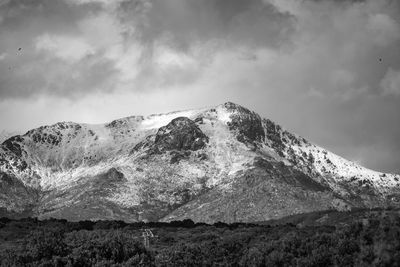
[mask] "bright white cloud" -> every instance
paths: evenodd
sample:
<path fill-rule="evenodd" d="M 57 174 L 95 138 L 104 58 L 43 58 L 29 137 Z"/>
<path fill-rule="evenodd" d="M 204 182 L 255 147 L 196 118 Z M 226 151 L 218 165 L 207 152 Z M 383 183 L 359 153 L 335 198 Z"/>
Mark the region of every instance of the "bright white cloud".
<path fill-rule="evenodd" d="M 107 56 L 115 62 L 115 67 L 119 72 L 118 78 L 120 83 L 124 84 L 128 83 L 132 84 L 136 79 L 141 70 L 140 62 L 143 52 L 143 48 L 140 44 L 136 43 L 137 44 L 131 44 L 129 47 L 125 48 L 121 45 L 114 46 L 107 51 Z"/>
<path fill-rule="evenodd" d="M 154 55 L 154 63 L 162 69 L 174 68 L 178 68 L 183 69 L 191 66 L 196 65 L 196 63 L 195 59 L 191 58 L 188 54 L 177 51 L 165 46 L 160 46 L 156 51 Z"/>

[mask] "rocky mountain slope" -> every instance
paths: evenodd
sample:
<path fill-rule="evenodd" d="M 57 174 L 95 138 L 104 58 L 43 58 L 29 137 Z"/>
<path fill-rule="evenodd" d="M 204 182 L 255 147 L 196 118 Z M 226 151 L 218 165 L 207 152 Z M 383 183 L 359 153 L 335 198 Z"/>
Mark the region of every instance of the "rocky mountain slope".
<path fill-rule="evenodd" d="M 290 133 L 275 123 L 241 106 L 229 102 L 216 107 L 145 116 L 133 116 L 98 125 L 64 122 L 31 130 L 25 134 L 12 137 L 3 142 L 0 147 L 0 215 L 13 216 L 29 216 L 65 218 L 71 220 L 121 219 L 126 221 L 191 219 L 205 222 L 262 221 L 300 213 L 331 209 L 344 210 L 354 208 L 400 206 L 400 175 L 380 173 L 362 167 L 311 143 L 301 137 Z"/>
<path fill-rule="evenodd" d="M 11 137 L 19 134 L 19 133 L 12 131 L 14 132 L 10 132 L 8 131 L 3 130 L 1 131 L 0 132 L 0 143 L 2 143 L 6 140 Z"/>

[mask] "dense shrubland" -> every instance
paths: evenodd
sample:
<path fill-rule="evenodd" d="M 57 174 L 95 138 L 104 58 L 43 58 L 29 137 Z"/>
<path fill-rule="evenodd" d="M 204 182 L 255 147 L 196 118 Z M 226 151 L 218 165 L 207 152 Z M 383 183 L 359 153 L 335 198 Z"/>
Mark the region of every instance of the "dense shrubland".
<path fill-rule="evenodd" d="M 303 226 L 291 224 L 266 225 L 246 224 L 230 224 L 218 223 L 213 225 L 195 224 L 190 220 L 168 223 L 146 223 L 127 224 L 121 221 L 77 222 L 68 222 L 64 220 L 53 220 L 39 221 L 35 219 L 26 219 L 18 220 L 0 219 L 0 252 L 2 266 L 334 266 L 400 266 L 400 218 L 397 212 L 382 211 L 369 214 L 365 218 L 335 225 Z M 150 238 L 150 245 L 147 249 L 143 244 L 142 229 L 151 229 L 156 237 Z"/>

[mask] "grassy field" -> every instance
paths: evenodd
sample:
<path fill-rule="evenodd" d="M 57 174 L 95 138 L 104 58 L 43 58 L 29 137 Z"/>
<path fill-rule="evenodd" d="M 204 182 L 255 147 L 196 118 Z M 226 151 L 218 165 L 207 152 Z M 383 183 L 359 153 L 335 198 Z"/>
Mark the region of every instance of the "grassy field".
<path fill-rule="evenodd" d="M 166 223 L 140 223 L 128 224 L 121 221 L 92 221 L 70 222 L 63 220 L 49 220 L 41 221 L 34 219 L 9 220 L 4 218 L 0 220 L 0 246 L 1 266 L 400 266 L 400 218 L 398 210 L 377 210 L 358 210 L 350 212 L 328 211 L 292 216 L 279 220 L 254 224 L 231 224 L 217 223 L 213 225 L 195 224 L 189 220 Z M 143 236 L 146 230 L 150 234 L 147 245 Z"/>

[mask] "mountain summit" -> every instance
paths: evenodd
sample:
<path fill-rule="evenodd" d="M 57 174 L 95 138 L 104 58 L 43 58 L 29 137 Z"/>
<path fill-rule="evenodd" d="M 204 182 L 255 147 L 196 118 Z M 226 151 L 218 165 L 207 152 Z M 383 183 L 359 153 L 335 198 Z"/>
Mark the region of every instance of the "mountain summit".
<path fill-rule="evenodd" d="M 213 108 L 182 111 L 146 116 L 133 116 L 98 125 L 63 122 L 30 130 L 26 134 L 14 136 L 4 141 L 0 147 L 0 215 L 14 217 L 28 216 L 64 218 L 71 220 L 82 220 L 115 219 L 129 221 L 166 221 L 190 218 L 194 221 L 211 222 L 245 222 L 262 221 L 300 213 L 331 209 L 346 210 L 358 207 L 400 206 L 400 175 L 376 172 L 360 166 L 309 142 L 303 138 L 287 131 L 277 124 L 239 105 L 229 102 Z"/>

